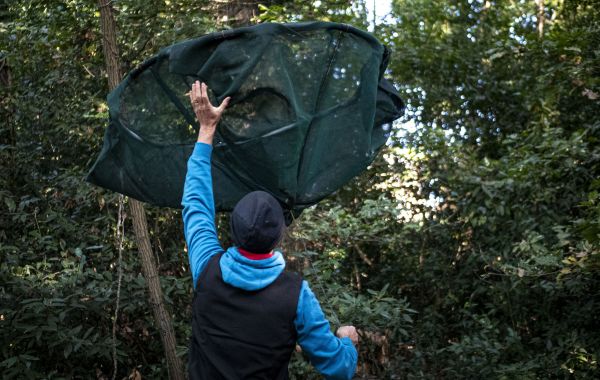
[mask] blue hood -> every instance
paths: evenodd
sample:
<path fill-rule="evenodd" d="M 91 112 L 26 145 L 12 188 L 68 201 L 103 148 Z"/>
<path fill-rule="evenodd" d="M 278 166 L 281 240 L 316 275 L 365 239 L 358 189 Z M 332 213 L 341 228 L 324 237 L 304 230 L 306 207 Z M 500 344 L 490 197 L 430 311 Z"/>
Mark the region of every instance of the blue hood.
<path fill-rule="evenodd" d="M 247 258 L 240 254 L 236 247 L 230 247 L 222 256 L 220 260 L 220 266 L 224 282 L 233 286 L 249 291 L 253 291 L 261 289 L 271 284 L 281 273 L 285 268 L 285 262 L 281 252 L 275 251 L 273 256 L 269 258 L 260 260 L 252 260 Z"/>

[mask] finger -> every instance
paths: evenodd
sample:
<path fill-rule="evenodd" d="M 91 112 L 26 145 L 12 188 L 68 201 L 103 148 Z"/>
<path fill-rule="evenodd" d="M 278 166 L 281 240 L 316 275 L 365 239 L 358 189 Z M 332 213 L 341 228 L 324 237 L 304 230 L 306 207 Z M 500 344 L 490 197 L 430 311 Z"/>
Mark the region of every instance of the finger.
<path fill-rule="evenodd" d="M 231 97 L 228 97 L 224 99 L 220 105 L 219 104 L 218 110 L 220 113 L 224 111 L 229 104 L 231 99 Z"/>
<path fill-rule="evenodd" d="M 204 102 L 203 95 L 203 90 L 202 92 L 203 87 L 203 83 L 199 83 L 198 88 L 198 101 L 201 106 Z"/>
<path fill-rule="evenodd" d="M 192 86 L 192 103 L 194 103 L 197 101 L 198 97 L 198 89 L 199 81 L 195 81 Z"/>
<path fill-rule="evenodd" d="M 205 83 L 201 83 L 200 87 L 201 97 L 201 103 L 205 105 L 211 104 L 209 103 L 207 92 L 207 87 Z"/>

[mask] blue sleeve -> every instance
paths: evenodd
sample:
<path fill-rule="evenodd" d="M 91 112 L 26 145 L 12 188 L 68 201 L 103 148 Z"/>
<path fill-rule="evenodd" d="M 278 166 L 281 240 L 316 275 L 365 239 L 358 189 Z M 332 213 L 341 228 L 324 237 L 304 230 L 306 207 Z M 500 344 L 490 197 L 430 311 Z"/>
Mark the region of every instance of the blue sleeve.
<path fill-rule="evenodd" d="M 223 250 L 218 240 L 214 219 L 215 215 L 210 158 L 211 160 L 212 146 L 204 143 L 196 143 L 193 153 L 189 158 L 182 202 L 183 210 L 182 214 L 184 227 L 184 233 L 188 248 L 188 252 L 194 288 L 196 285 L 198 277 L 211 257 Z"/>
<path fill-rule="evenodd" d="M 298 338 L 298 343 L 309 358 L 313 366 L 328 379 L 342 380 L 351 379 L 356 370 L 358 355 L 356 349 L 349 338 L 338 338 L 331 332 L 329 323 L 324 316 L 319 303 L 306 281 L 303 281 L 299 298 L 295 322 Z"/>

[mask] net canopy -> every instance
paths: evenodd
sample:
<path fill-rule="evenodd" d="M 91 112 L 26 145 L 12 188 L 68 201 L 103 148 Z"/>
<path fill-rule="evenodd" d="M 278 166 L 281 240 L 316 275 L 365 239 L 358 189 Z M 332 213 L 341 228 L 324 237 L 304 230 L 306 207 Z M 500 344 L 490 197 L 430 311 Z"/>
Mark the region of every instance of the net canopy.
<path fill-rule="evenodd" d="M 390 52 L 370 34 L 344 24 L 314 22 L 294 24 L 264 24 L 215 33 L 167 47 L 132 71 L 108 97 L 110 123 L 105 134 L 103 147 L 87 178 L 90 182 L 158 206 L 180 207 L 188 160 L 199 130 L 187 94 L 196 79 L 206 83 L 214 105 L 231 95 L 231 101 L 218 126 L 213 146 L 212 167 L 215 206 L 218 211 L 230 211 L 246 193 L 256 190 L 267 191 L 276 197 L 287 211 L 297 213 L 332 193 L 370 164 L 387 140 L 391 122 L 402 115 L 404 106 L 396 90 L 383 76 Z"/>

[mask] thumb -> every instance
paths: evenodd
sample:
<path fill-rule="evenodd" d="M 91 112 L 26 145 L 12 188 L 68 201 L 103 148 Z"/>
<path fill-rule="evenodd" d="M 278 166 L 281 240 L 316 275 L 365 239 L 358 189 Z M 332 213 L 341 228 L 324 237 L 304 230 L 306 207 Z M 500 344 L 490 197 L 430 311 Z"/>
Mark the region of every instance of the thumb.
<path fill-rule="evenodd" d="M 231 97 L 226 97 L 219 106 L 219 108 L 218 106 L 219 112 L 223 112 L 228 105 L 231 99 Z"/>

